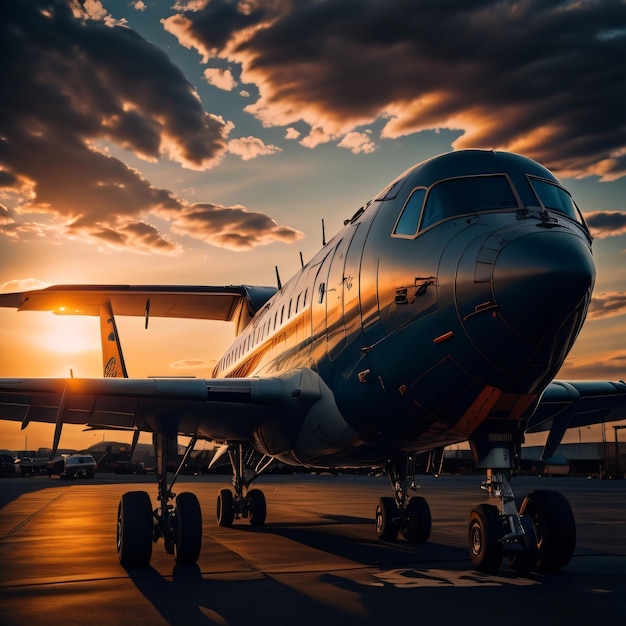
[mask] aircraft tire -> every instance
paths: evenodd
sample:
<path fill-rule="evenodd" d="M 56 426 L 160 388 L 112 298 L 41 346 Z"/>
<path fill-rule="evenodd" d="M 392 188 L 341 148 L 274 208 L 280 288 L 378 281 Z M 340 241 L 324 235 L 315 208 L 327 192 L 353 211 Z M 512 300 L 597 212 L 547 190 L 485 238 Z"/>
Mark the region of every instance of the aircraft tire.
<path fill-rule="evenodd" d="M 500 542 L 503 532 L 497 507 L 485 504 L 481 504 L 472 509 L 469 519 L 468 536 L 470 557 L 475 568 L 483 573 L 495 573 L 500 566 L 503 556 L 502 544 Z"/>
<path fill-rule="evenodd" d="M 185 492 L 180 494 L 176 498 L 176 526 L 175 559 L 178 564 L 194 564 L 198 559 L 200 554 L 202 541 L 202 517 L 200 505 L 197 496 L 190 492 Z"/>
<path fill-rule="evenodd" d="M 536 569 L 538 562 L 538 549 L 536 536 L 532 518 L 528 515 L 520 515 L 522 526 L 526 534 L 524 550 L 521 552 L 516 552 L 512 554 L 509 560 L 510 569 L 519 574 L 525 574 Z"/>
<path fill-rule="evenodd" d="M 218 524 L 223 527 L 231 527 L 233 523 L 235 515 L 234 498 L 231 489 L 221 489 L 218 493 L 217 499 L 216 516 Z"/>
<path fill-rule="evenodd" d="M 431 533 L 432 519 L 430 509 L 426 500 L 422 497 L 418 496 L 410 497 L 407 507 L 402 516 L 400 524 L 400 532 L 407 541 L 414 543 L 423 543 L 427 541 Z"/>
<path fill-rule="evenodd" d="M 538 553 L 537 565 L 540 570 L 547 571 L 556 571 L 568 563 L 574 551 L 576 543 L 576 528 L 574 516 L 569 502 L 561 493 L 547 490 L 537 490 L 527 495 L 522 504 L 520 511 L 521 515 L 528 515 L 532 520 L 536 536 Z"/>
<path fill-rule="evenodd" d="M 153 520 L 151 499 L 146 491 L 134 491 L 123 494 L 118 507 L 117 532 L 117 551 L 120 564 L 124 567 L 148 567 L 152 552 Z"/>
<path fill-rule="evenodd" d="M 265 525 L 267 507 L 266 504 L 266 500 L 263 491 L 256 489 L 252 489 L 247 494 L 249 510 L 249 522 L 251 526 L 259 527 Z"/>
<path fill-rule="evenodd" d="M 396 541 L 400 527 L 399 520 L 400 514 L 395 499 L 390 497 L 381 497 L 376 509 L 376 530 L 378 537 L 381 541 Z"/>

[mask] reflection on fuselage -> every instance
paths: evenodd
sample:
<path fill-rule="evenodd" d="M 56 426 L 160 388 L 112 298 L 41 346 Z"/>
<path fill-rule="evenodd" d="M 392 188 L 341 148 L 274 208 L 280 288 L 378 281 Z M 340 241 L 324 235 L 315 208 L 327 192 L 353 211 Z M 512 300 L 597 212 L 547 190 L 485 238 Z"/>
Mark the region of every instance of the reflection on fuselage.
<path fill-rule="evenodd" d="M 411 450 L 464 440 L 485 418 L 511 420 L 511 430 L 532 410 L 542 390 L 558 371 L 585 318 L 595 274 L 589 233 L 572 198 L 548 170 L 526 158 L 513 154 L 470 150 L 443 155 L 408 170 L 355 214 L 332 240 L 267 302 L 216 367 L 215 376 L 277 375 L 301 366 L 315 370 L 331 389 L 343 417 L 369 446 L 366 452 L 355 447 L 352 463 L 362 454 L 368 462 L 400 447 Z"/>

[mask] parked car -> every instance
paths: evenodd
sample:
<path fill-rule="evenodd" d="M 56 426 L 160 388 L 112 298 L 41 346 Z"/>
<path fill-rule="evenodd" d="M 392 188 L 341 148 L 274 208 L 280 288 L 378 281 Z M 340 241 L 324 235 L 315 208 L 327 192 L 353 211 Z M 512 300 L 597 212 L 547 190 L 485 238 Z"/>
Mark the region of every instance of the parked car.
<path fill-rule="evenodd" d="M 0 476 L 8 476 L 21 474 L 21 467 L 20 460 L 12 452 L 3 449 L 0 453 Z"/>
<path fill-rule="evenodd" d="M 68 455 L 62 455 L 51 460 L 48 464 L 48 472 L 49 476 L 58 475 L 62 478 L 70 479 L 73 478 L 93 478 L 95 474 L 96 464 L 94 457 L 90 455 L 82 454 L 72 454 Z"/>

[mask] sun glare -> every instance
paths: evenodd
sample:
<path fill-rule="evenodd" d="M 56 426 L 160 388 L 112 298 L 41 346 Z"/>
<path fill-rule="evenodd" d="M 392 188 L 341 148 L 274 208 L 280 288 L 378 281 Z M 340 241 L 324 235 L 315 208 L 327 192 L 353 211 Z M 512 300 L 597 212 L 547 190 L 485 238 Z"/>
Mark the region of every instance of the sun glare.
<path fill-rule="evenodd" d="M 73 316 L 51 316 L 39 325 L 36 341 L 39 347 L 47 351 L 62 354 L 82 353 L 100 349 L 99 331 L 97 318 L 88 318 Z"/>

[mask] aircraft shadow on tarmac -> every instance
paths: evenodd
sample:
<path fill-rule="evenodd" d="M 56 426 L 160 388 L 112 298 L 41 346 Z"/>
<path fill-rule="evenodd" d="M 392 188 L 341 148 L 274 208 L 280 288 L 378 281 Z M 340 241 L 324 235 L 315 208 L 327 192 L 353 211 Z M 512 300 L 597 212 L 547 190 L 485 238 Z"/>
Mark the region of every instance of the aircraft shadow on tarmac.
<path fill-rule="evenodd" d="M 346 569 L 333 565 L 329 571 L 320 571 L 319 562 L 304 563 L 295 572 L 283 571 L 264 572 L 254 569 L 235 573 L 203 572 L 198 565 L 175 565 L 171 576 L 165 576 L 154 568 L 126 570 L 134 585 L 169 624 L 236 624 L 249 622 L 260 624 L 320 624 L 325 620 L 330 623 L 379 623 L 382 618 L 403 614 L 417 598 L 401 593 L 409 588 L 449 589 L 461 586 L 474 587 L 478 594 L 487 593 L 488 589 L 509 582 L 513 586 L 537 584 L 530 578 L 522 581 L 503 567 L 497 576 L 489 577 L 472 571 L 466 549 L 434 543 L 416 545 L 401 541 L 392 544 L 350 535 L 351 529 L 346 525 L 371 526 L 373 521 L 365 518 L 345 516 L 324 516 L 323 521 L 285 525 L 269 524 L 260 530 L 242 526 L 230 530 L 234 533 L 256 534 L 262 542 L 264 535 L 275 535 L 300 545 L 293 548 L 295 555 L 300 547 L 327 553 L 329 561 L 346 560 Z M 216 547 L 212 539 L 205 537 L 206 551 Z M 434 611 L 435 604 L 429 602 L 426 612 Z"/>

